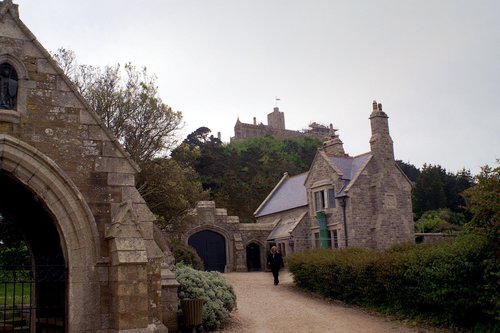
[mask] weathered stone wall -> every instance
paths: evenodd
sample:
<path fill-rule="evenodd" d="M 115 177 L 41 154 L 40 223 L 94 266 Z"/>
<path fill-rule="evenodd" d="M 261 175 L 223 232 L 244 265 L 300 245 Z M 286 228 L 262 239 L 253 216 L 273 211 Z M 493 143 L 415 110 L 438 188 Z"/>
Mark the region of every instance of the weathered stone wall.
<path fill-rule="evenodd" d="M 389 134 L 388 117 L 381 109 L 381 105 L 374 102 L 374 109 L 370 117 L 372 132 L 370 143 L 372 149 L 365 165 L 360 167 L 360 173 L 355 175 L 347 175 L 351 182 L 343 195 L 346 199 L 345 216 L 346 223 L 344 225 L 344 212 L 341 203 L 342 199 L 338 200 L 335 208 L 327 208 L 323 211 L 326 215 L 328 231 L 337 230 L 339 243 L 341 247 L 346 245 L 345 229 L 347 225 L 347 236 L 348 246 L 371 248 L 385 248 L 397 244 L 414 241 L 411 199 L 411 183 L 397 166 L 394 160 L 393 143 Z M 343 188 L 343 181 L 340 176 L 341 172 L 334 164 L 330 163 L 327 153 L 340 157 L 345 155 L 342 149 L 326 149 L 317 153 L 306 180 L 306 186 L 309 205 L 309 213 L 311 221 L 311 239 L 320 231 L 315 219 L 314 192 L 334 186 L 336 193 Z M 338 142 L 339 148 L 342 142 Z"/>
<path fill-rule="evenodd" d="M 196 233 L 205 230 L 210 230 L 218 233 L 224 237 L 226 246 L 226 271 L 244 270 L 245 265 L 244 250 L 239 227 L 239 218 L 234 216 L 227 216 L 227 210 L 216 208 L 214 201 L 199 201 L 195 209 L 190 212 L 192 219 L 188 229 L 182 236 L 183 241 L 187 244 L 190 237 Z"/>
<path fill-rule="evenodd" d="M 310 235 L 311 239 L 311 243 L 314 243 L 314 234 L 319 232 L 319 225 L 317 221 L 316 216 L 314 193 L 316 191 L 327 189 L 332 187 L 338 192 L 344 185 L 339 175 L 339 171 L 334 169 L 330 163 L 325 159 L 326 157 L 323 152 L 318 152 L 318 155 L 324 154 L 321 156 L 317 156 L 314 160 L 305 183 L 309 205 L 308 206 L 309 215 L 311 230 Z M 328 230 L 338 230 L 339 244 L 345 244 L 344 238 L 343 213 L 341 206 L 337 204 L 334 208 L 328 208 L 324 210 L 326 217 Z"/>
<path fill-rule="evenodd" d="M 266 241 L 274 226 L 274 223 L 240 223 L 239 218 L 235 216 L 228 216 L 226 209 L 216 208 L 214 201 L 200 201 L 190 214 L 192 217 L 189 227 L 182 236 L 183 242 L 187 244 L 190 237 L 198 232 L 206 230 L 210 230 L 218 233 L 224 237 L 226 244 L 226 271 L 247 271 L 246 247 L 253 242 L 260 246 L 261 262 L 265 264 Z"/>
<path fill-rule="evenodd" d="M 0 63 L 6 62 L 15 68 L 19 78 L 17 104 L 14 110 L 0 110 L 0 132 L 12 141 L 17 140 L 37 151 L 57 167 L 57 172 L 67 179 L 77 190 L 79 198 L 90 211 L 92 215 L 88 220 L 97 231 L 97 235 L 81 235 L 92 239 L 97 249 L 95 257 L 91 258 L 84 269 L 80 268 L 81 263 L 66 258 L 70 274 L 70 281 L 94 280 L 95 297 L 88 309 L 76 309 L 79 313 L 69 313 L 70 318 L 76 318 L 70 324 L 70 331 L 89 332 L 129 329 L 144 329 L 161 315 L 160 279 L 159 264 L 165 259 L 153 238 L 153 216 L 135 187 L 135 178 L 138 168 L 129 158 L 112 134 L 102 124 L 99 118 L 88 106 L 59 68 L 25 25 L 19 20 L 17 6 L 7 0 L 0 3 Z M 75 215 L 70 212 L 68 220 L 55 221 L 56 224 L 72 224 Z M 71 247 L 78 245 L 69 243 L 70 236 L 62 234 L 63 242 Z M 81 276 L 85 271 L 95 272 L 95 275 Z M 89 311 L 100 314 L 91 318 L 87 315 Z M 69 304 L 73 304 L 73 294 L 69 293 Z M 109 232 L 114 226 L 122 231 Z M 85 316 L 85 323 L 75 320 Z"/>

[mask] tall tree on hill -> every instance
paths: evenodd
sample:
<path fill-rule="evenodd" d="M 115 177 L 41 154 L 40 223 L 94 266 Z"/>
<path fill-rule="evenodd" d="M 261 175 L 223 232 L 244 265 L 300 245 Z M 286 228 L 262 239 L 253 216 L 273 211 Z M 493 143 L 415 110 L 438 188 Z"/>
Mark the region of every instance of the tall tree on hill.
<path fill-rule="evenodd" d="M 463 170 L 455 174 L 449 173 L 439 165 L 429 165 L 425 164 L 416 180 L 413 192 L 413 210 L 417 219 L 421 217 L 424 212 L 444 208 L 448 208 L 455 212 L 463 213 L 465 210 L 465 203 L 461 194 L 465 190 L 473 185 L 471 173 L 467 170 Z"/>
<path fill-rule="evenodd" d="M 225 176 L 227 172 L 228 160 L 227 151 L 225 145 L 217 138 L 210 134 L 211 130 L 206 127 L 201 127 L 188 135 L 179 146 L 172 151 L 171 157 L 181 164 L 187 167 L 192 167 L 199 175 L 205 190 L 209 190 L 213 200 L 215 194 L 222 185 Z"/>
<path fill-rule="evenodd" d="M 253 213 L 286 171 L 292 175 L 307 171 L 317 150 L 321 145 L 321 140 L 307 137 L 288 139 L 279 139 L 271 137 L 267 137 L 248 139 L 226 144 L 222 144 L 219 139 L 212 136 L 208 128 L 202 127 L 190 134 L 178 148 L 174 149 L 171 156 L 183 165 L 193 167 L 198 173 L 203 184 L 203 188 L 210 191 L 212 200 L 215 200 L 218 206 L 227 208 L 230 214 L 239 216 L 242 222 L 253 222 Z"/>
<path fill-rule="evenodd" d="M 53 56 L 60 66 L 92 108 L 99 114 L 105 124 L 109 128 L 122 144 L 133 160 L 140 164 L 165 154 L 176 145 L 176 134 L 182 125 L 182 113 L 173 110 L 160 99 L 156 82 L 156 77 L 149 75 L 145 67 L 139 69 L 130 63 L 123 65 L 107 66 L 103 68 L 85 65 L 78 65 L 73 51 L 60 48 Z"/>

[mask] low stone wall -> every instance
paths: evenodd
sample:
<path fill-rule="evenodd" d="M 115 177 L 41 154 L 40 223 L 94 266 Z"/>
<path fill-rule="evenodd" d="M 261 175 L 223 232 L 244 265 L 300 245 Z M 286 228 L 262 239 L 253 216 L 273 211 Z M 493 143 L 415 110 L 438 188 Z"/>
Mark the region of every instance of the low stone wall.
<path fill-rule="evenodd" d="M 418 243 L 433 243 L 453 238 L 457 236 L 457 234 L 451 233 L 415 233 L 415 242 Z"/>

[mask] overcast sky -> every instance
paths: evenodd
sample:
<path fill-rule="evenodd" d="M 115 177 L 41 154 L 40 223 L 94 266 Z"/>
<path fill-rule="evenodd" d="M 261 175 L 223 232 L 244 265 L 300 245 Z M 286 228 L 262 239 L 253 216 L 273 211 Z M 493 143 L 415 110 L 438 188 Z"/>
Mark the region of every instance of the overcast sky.
<path fill-rule="evenodd" d="M 130 61 L 137 66 L 145 66 L 156 75 L 162 100 L 174 109 L 183 112 L 185 127 L 179 135 L 183 137 L 202 126 L 210 128 L 214 135 L 221 131 L 223 141 L 228 142 L 238 117 L 243 122 L 252 123 L 254 117 L 265 124 L 276 102 L 285 115 L 287 129 L 302 130 L 313 121 L 338 128 L 346 152 L 354 156 L 368 151 L 370 134 L 369 117 L 373 100 L 377 100 L 388 115 L 396 158 L 420 167 L 425 163 L 439 164 L 452 173 L 465 167 L 476 174 L 483 164 L 495 165 L 500 153 L 500 0 L 344 0 L 90 0 L 82 1 L 48 0 L 13 0 L 18 4 L 21 18 L 47 50 L 56 51 L 60 46 L 76 51 L 78 63 L 102 66 Z"/>

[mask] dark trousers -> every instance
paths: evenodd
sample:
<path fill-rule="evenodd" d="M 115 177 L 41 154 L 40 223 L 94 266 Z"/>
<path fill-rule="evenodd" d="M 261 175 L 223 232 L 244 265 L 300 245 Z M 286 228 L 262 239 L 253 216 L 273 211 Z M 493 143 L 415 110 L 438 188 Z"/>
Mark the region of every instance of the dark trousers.
<path fill-rule="evenodd" d="M 276 286 L 279 282 L 279 268 L 277 269 L 272 269 L 271 268 L 274 279 L 274 283 Z"/>

